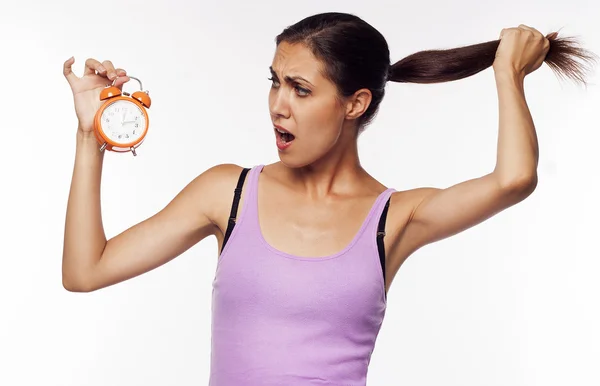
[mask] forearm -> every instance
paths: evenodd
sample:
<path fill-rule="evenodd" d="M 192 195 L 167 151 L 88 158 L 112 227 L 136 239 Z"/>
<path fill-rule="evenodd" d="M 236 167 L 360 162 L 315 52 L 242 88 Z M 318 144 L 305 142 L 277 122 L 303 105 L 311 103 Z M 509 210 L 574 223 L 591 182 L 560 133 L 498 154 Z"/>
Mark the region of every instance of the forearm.
<path fill-rule="evenodd" d="M 538 153 L 538 142 L 534 124 L 524 95 L 524 76 L 507 71 L 500 71 L 495 73 L 499 105 L 499 127 L 497 151 L 497 160 L 494 172 L 498 177 L 501 184 L 505 185 L 524 184 L 534 183 L 537 175 Z"/>
<path fill-rule="evenodd" d="M 77 137 L 76 154 L 66 215 L 63 254 L 63 283 L 67 286 L 77 285 L 81 278 L 83 273 L 88 271 L 100 258 L 106 243 L 106 239 L 102 223 L 100 193 L 102 166 L 104 153 L 99 151 L 97 143 L 93 133 L 84 134 L 78 130 Z"/>

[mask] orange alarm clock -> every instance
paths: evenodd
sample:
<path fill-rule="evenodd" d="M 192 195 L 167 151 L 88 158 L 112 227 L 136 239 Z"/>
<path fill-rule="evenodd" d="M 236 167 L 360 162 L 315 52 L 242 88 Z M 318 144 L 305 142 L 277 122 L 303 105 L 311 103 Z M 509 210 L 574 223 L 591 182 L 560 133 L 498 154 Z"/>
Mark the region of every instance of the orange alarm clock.
<path fill-rule="evenodd" d="M 99 151 L 130 152 L 136 157 L 136 148 L 141 145 L 147 133 L 149 125 L 149 119 L 147 110 L 151 104 L 151 100 L 148 91 L 144 91 L 140 80 L 134 77 L 128 77 L 137 81 L 141 89 L 131 94 L 122 91 L 114 85 L 116 80 L 101 91 L 100 99 L 105 102 L 96 113 L 94 121 L 94 131 L 97 141 L 101 146 Z"/>

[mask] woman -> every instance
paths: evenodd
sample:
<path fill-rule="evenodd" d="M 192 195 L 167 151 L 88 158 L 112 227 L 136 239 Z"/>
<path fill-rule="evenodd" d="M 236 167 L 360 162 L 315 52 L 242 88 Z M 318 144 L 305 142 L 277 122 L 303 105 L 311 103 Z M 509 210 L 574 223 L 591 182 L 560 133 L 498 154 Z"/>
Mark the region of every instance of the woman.
<path fill-rule="evenodd" d="M 124 69 L 116 69 L 110 61 L 87 60 L 83 78 L 72 74 L 73 57 L 65 62 L 64 73 L 72 89 L 78 122 L 76 159 L 67 211 L 63 261 L 63 284 L 69 291 L 92 291 L 132 278 L 166 263 L 211 234 L 217 237 L 221 252 L 214 281 L 212 335 L 211 385 L 365 385 L 370 358 L 385 313 L 387 292 L 402 263 L 418 248 L 462 231 L 525 199 L 535 189 L 538 152 L 534 126 L 525 100 L 523 86 L 525 76 L 539 68 L 545 59 L 560 74 L 581 80 L 582 72 L 574 58 L 588 60 L 592 57 L 555 33 L 545 37 L 535 29 L 523 25 L 503 30 L 501 40 L 453 50 L 420 52 L 390 66 L 387 42 L 373 27 L 355 16 L 336 12 L 311 16 L 284 30 L 278 37 L 273 61 L 269 105 L 280 162 L 248 169 L 229 164 L 215 166 L 199 175 L 157 214 L 106 241 L 101 220 L 100 191 L 102 159 L 91 128 L 100 90 L 114 79 L 119 87 L 129 80 Z M 382 185 L 360 166 L 356 138 L 377 113 L 387 81 L 429 83 L 456 80 L 472 75 L 493 65 L 499 100 L 500 115 L 497 165 L 490 174 L 444 189 L 422 188 L 398 192 Z"/>

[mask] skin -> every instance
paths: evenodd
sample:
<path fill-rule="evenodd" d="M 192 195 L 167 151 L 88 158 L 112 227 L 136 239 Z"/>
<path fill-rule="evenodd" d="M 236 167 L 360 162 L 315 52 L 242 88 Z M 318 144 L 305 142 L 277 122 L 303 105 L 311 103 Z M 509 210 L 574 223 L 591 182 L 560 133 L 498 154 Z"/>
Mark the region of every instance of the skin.
<path fill-rule="evenodd" d="M 265 166 L 259 178 L 259 218 L 263 236 L 275 248 L 299 256 L 319 258 L 342 250 L 356 234 L 377 196 L 387 188 L 361 168 L 357 148 L 357 120 L 366 110 L 371 100 L 371 91 L 364 89 L 347 98 L 339 98 L 333 84 L 323 76 L 323 66 L 304 45 L 282 43 L 277 49 L 272 62 L 273 84 L 269 94 L 269 108 L 273 123 L 284 127 L 296 136 L 290 148 L 279 152 L 280 162 Z M 118 87 L 129 80 L 125 70 L 116 68 L 110 61 L 86 60 L 84 76 L 78 77 L 71 71 L 75 59 L 71 58 L 64 63 L 64 74 L 72 90 L 79 124 L 76 137 L 76 153 L 66 218 L 63 257 L 63 285 L 68 291 L 89 292 L 135 277 L 165 264 L 208 236 L 215 235 L 220 249 L 227 226 L 232 196 L 242 167 L 231 164 L 218 165 L 205 171 L 193 180 L 159 212 L 107 241 L 103 228 L 100 201 L 100 188 L 103 158 L 93 134 L 93 117 L 100 105 L 98 96 L 103 87 L 116 77 Z M 524 95 L 524 77 L 541 66 L 550 43 L 538 30 L 522 25 L 502 30 L 500 43 L 493 66 L 499 102 L 499 128 L 496 167 L 488 174 L 444 189 L 420 188 L 397 192 L 392 195 L 385 236 L 387 291 L 402 263 L 419 248 L 463 231 L 522 201 L 534 191 L 537 181 L 538 144 L 534 125 Z M 243 190 L 240 208 L 244 206 L 245 194 Z M 289 80 L 298 75 L 305 80 Z"/>

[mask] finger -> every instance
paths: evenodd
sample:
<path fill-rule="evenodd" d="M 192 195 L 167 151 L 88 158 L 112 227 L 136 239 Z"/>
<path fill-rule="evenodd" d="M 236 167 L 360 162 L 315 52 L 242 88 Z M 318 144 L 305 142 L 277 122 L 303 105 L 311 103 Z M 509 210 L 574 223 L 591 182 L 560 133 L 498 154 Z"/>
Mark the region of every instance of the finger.
<path fill-rule="evenodd" d="M 72 69 L 72 65 L 73 65 L 75 61 L 74 57 L 71 57 L 64 62 L 63 69 L 63 73 L 67 81 L 71 86 L 75 80 L 76 81 L 79 78 L 73 73 Z"/>
<path fill-rule="evenodd" d="M 125 70 L 121 68 L 118 68 L 115 70 L 117 74 L 117 76 L 121 77 L 127 75 L 126 70 Z"/>
<path fill-rule="evenodd" d="M 130 81 L 130 77 L 126 76 L 121 76 L 117 77 L 114 81 L 114 86 L 115 86 L 121 89 L 124 84 Z"/>
<path fill-rule="evenodd" d="M 504 36 L 511 32 L 517 31 L 519 29 L 517 28 L 504 28 L 503 30 L 502 28 L 500 35 L 500 40 Z"/>
<path fill-rule="evenodd" d="M 122 68 L 118 68 L 114 70 L 116 71 L 117 77 L 113 80 L 114 82 L 114 86 L 119 87 L 117 88 L 122 89 L 123 84 L 127 83 L 130 79 L 127 75 L 126 71 Z"/>
<path fill-rule="evenodd" d="M 532 28 L 526 25 L 522 24 L 520 24 L 517 28 L 518 30 L 523 31 L 533 32 L 534 34 L 536 33 L 535 29 Z"/>
<path fill-rule="evenodd" d="M 543 34 L 538 30 L 532 27 L 527 26 L 527 25 L 522 24 L 518 26 L 520 29 L 532 32 L 537 36 L 541 38 L 545 38 Z"/>
<path fill-rule="evenodd" d="M 86 60 L 85 65 L 84 75 L 88 75 L 97 73 L 103 75 L 106 73 L 106 70 L 99 61 L 92 58 L 90 58 Z"/>
<path fill-rule="evenodd" d="M 106 69 L 107 73 L 107 77 L 111 80 L 114 80 L 117 76 L 117 72 L 116 74 L 115 68 L 112 62 L 108 60 L 106 60 L 102 62 L 102 66 Z"/>

